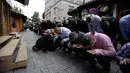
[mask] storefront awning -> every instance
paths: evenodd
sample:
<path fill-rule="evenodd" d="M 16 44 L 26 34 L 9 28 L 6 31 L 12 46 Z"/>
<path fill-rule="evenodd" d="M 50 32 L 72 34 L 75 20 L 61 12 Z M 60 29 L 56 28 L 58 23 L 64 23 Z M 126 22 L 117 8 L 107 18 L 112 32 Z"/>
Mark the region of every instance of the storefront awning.
<path fill-rule="evenodd" d="M 118 3 L 118 8 L 125 9 L 130 9 L 129 0 L 125 0 L 124 2 L 124 0 L 120 0 Z"/>
<path fill-rule="evenodd" d="M 82 10 L 85 9 L 93 8 L 97 8 L 97 6 L 101 5 L 99 4 L 104 4 L 106 0 L 94 0 L 87 2 L 87 3 L 82 5 L 78 7 L 77 8 L 77 9 L 70 11 L 67 13 L 70 15 L 77 12 Z M 117 0 L 107 0 L 108 4 L 111 4 L 117 2 Z"/>
<path fill-rule="evenodd" d="M 70 11 L 67 13 L 70 15 L 77 12 L 82 10 L 85 9 L 94 8 L 98 6 L 99 4 L 103 3 L 104 0 L 94 0 L 90 1 L 85 4 L 81 5 L 78 7 L 77 8 L 77 9 Z"/>

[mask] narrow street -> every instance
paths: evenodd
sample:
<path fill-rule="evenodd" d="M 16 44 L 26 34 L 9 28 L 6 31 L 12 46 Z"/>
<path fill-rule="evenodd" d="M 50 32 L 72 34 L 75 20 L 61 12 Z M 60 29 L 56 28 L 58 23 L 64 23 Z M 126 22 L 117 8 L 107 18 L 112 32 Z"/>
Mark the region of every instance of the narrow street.
<path fill-rule="evenodd" d="M 128 0 L 0 0 L 0 73 L 130 73 L 130 53 L 129 55 L 130 49 L 130 6 Z M 56 46 L 64 48 L 69 51 L 65 51 L 59 48 L 55 48 Z M 56 50 L 51 52 L 45 50 L 49 50 L 55 49 Z M 42 47 L 47 47 L 41 51 L 36 51 L 38 50 L 44 48 Z M 44 33 L 50 34 L 42 37 Z M 35 47 L 34 45 L 38 39 L 37 45 Z M 71 53 L 72 54 L 66 54 Z M 32 49 L 33 46 L 33 51 Z"/>
<path fill-rule="evenodd" d="M 23 41 L 27 49 L 28 61 L 28 63 L 27 68 L 23 69 L 22 68 L 14 70 L 15 71 L 6 72 L 9 73 L 85 73 L 89 70 L 89 66 L 91 65 L 87 64 L 89 63 L 84 61 L 80 58 L 82 57 L 78 57 L 72 54 L 70 55 L 66 55 L 64 52 L 60 51 L 56 50 L 58 51 L 44 53 L 42 52 L 34 52 L 32 51 L 32 47 L 35 43 L 36 41 L 40 36 L 37 35 L 33 32 L 29 30 L 26 31 L 22 33 L 23 39 Z M 111 69 L 111 73 L 116 73 L 116 72 L 119 68 L 114 64 L 112 64 Z M 101 73 L 99 68 L 98 70 L 97 68 L 94 73 Z M 122 72 L 117 72 L 120 73 Z"/>

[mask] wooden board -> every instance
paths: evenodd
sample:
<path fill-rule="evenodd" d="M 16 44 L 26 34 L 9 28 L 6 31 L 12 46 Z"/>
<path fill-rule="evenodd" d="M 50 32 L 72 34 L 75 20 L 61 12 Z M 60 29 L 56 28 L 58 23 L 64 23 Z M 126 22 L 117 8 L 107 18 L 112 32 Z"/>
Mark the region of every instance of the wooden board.
<path fill-rule="evenodd" d="M 12 39 L 9 43 L 2 48 L 1 47 L 0 53 L 0 57 L 10 56 L 13 55 L 14 50 L 15 52 L 16 47 L 20 40 L 21 39 Z"/>
<path fill-rule="evenodd" d="M 10 39 L 12 37 L 10 36 L 0 36 L 0 44 L 1 44 Z"/>
<path fill-rule="evenodd" d="M 27 60 L 27 51 L 23 44 L 24 43 L 21 43 L 17 56 L 16 60 L 15 61 L 15 62 L 19 62 L 22 61 Z"/>
<path fill-rule="evenodd" d="M 3 58 L 5 60 L 1 62 L 0 63 L 0 71 L 4 71 L 2 72 L 7 71 L 13 69 L 12 61 L 12 57 L 11 56 L 8 56 Z"/>
<path fill-rule="evenodd" d="M 17 57 L 14 64 L 14 68 L 19 68 L 28 66 L 27 65 L 27 51 L 23 44 L 24 43 L 21 43 L 17 56 Z"/>

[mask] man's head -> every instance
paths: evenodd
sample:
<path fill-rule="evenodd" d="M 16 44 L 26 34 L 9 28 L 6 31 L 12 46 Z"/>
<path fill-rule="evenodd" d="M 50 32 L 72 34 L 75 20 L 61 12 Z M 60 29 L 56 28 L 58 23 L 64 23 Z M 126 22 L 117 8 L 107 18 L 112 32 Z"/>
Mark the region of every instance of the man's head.
<path fill-rule="evenodd" d="M 95 33 L 91 33 L 89 34 L 85 34 L 85 35 L 83 39 L 83 45 L 87 47 L 89 47 L 93 46 L 96 42 L 96 40 L 94 36 Z"/>
<path fill-rule="evenodd" d="M 47 29 L 45 32 L 45 33 L 50 34 L 52 33 L 51 30 L 52 29 Z"/>
<path fill-rule="evenodd" d="M 61 28 L 59 27 L 55 27 L 54 30 L 55 33 L 59 35 L 60 33 L 61 35 Z"/>
<path fill-rule="evenodd" d="M 61 23 L 57 23 L 57 27 L 63 27 L 63 24 Z"/>
<path fill-rule="evenodd" d="M 69 38 L 72 44 L 73 43 L 78 43 L 76 42 L 78 39 L 78 33 L 76 32 L 72 32 L 71 34 L 70 32 Z"/>

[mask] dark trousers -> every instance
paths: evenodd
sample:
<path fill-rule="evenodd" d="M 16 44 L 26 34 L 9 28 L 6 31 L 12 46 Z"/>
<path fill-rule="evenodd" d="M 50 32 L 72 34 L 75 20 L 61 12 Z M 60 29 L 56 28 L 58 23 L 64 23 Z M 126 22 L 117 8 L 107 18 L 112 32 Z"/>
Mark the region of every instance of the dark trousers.
<path fill-rule="evenodd" d="M 74 48 L 75 49 L 69 48 L 69 51 L 72 52 L 73 51 L 76 52 L 77 54 L 81 54 L 92 66 L 95 66 L 97 64 L 97 61 L 102 67 L 104 70 L 106 70 L 106 71 L 110 71 L 110 66 L 111 66 L 111 63 L 110 62 L 112 61 L 113 58 L 110 57 L 107 57 L 107 56 L 97 56 L 97 55 L 93 55 L 87 52 L 86 51 L 85 49 L 81 49 L 80 47 L 78 50 L 77 48 Z M 97 59 L 95 60 L 95 59 Z M 96 61 L 96 60 L 98 60 Z"/>
<path fill-rule="evenodd" d="M 60 46 L 62 46 L 64 51 L 69 48 L 67 47 L 69 46 L 67 46 L 69 42 L 69 40 L 65 42 L 64 43 L 64 44 Z"/>
<path fill-rule="evenodd" d="M 83 55 L 85 50 L 81 48 L 75 48 L 71 49 L 73 48 L 68 48 L 68 52 L 70 52 L 71 54 L 72 51 L 76 53 L 77 54 Z"/>
<path fill-rule="evenodd" d="M 93 55 L 86 52 L 86 53 L 84 53 L 85 58 L 88 60 L 89 63 L 93 65 L 96 65 L 97 63 L 98 62 L 102 66 L 103 69 L 107 71 L 110 71 L 110 66 L 111 66 L 111 63 L 110 62 L 112 61 L 112 58 L 111 57 L 107 57 L 107 56 L 97 56 L 97 55 Z M 95 60 L 95 59 L 97 59 Z M 97 61 L 96 61 L 97 60 Z"/>
<path fill-rule="evenodd" d="M 90 53 L 86 52 L 86 49 L 81 49 L 81 48 L 74 48 L 73 50 L 72 48 L 67 49 L 69 50 L 69 52 L 72 52 L 73 51 L 76 52 L 77 54 L 81 54 L 84 57 L 84 59 L 86 59 L 92 66 L 95 66 L 97 64 L 97 61 L 102 66 L 102 68 L 107 71 L 110 71 L 111 62 L 113 58 L 110 57 L 107 57 L 107 56 L 97 56 L 97 55 L 92 55 L 92 54 L 90 54 Z M 95 60 L 95 59 L 97 59 Z M 96 60 L 98 60 L 96 61 Z"/>
<path fill-rule="evenodd" d="M 56 47 L 60 47 L 60 49 L 64 48 L 62 49 L 65 50 L 69 47 L 67 45 L 69 42 L 69 40 L 64 42 L 63 46 L 62 44 L 61 46 L 61 41 L 64 40 L 60 37 L 58 37 L 55 42 Z"/>
<path fill-rule="evenodd" d="M 122 73 L 130 73 L 130 64 L 126 65 L 120 65 L 120 70 L 121 68 Z"/>

